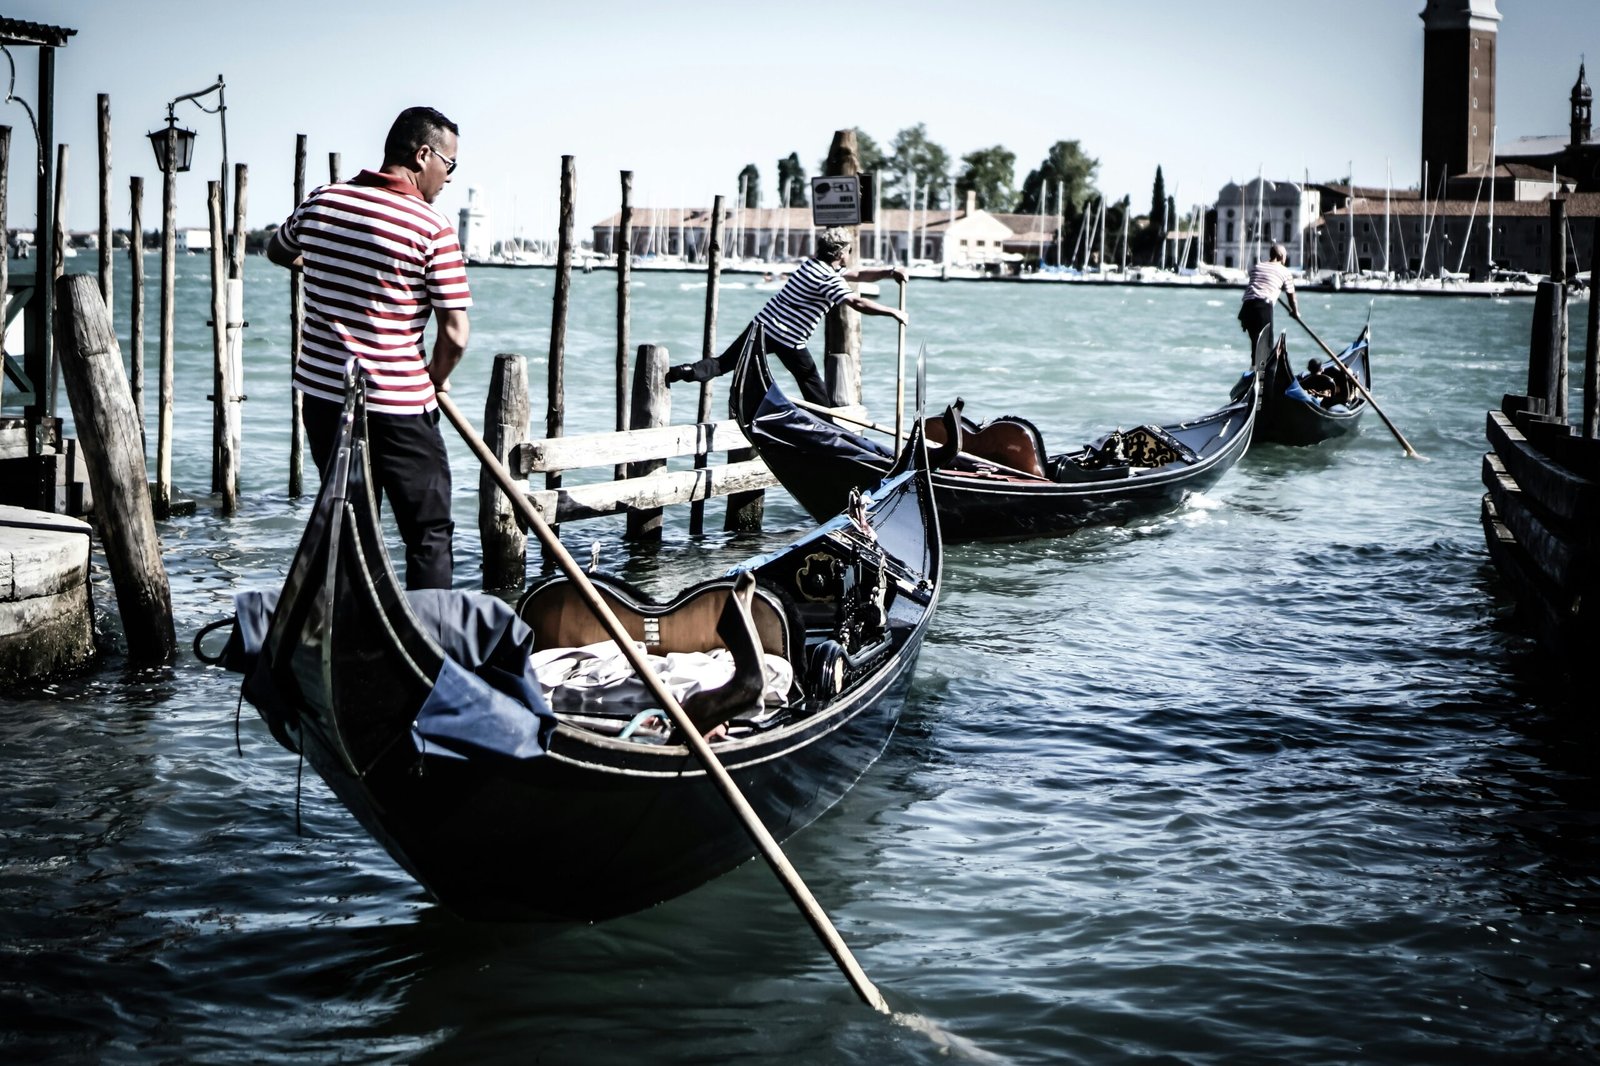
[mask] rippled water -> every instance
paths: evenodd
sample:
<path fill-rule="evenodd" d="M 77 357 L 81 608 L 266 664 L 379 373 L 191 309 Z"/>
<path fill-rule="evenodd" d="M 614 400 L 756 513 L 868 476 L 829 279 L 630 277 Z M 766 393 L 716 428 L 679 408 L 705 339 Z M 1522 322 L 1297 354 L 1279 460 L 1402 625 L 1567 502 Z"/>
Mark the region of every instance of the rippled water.
<path fill-rule="evenodd" d="M 787 845 L 790 856 L 896 1010 L 920 1014 L 987 1054 L 1018 1062 L 1592 1062 L 1600 1036 L 1595 1009 L 1600 882 L 1594 724 L 1510 626 L 1477 522 L 1484 411 L 1523 385 L 1531 303 L 1384 299 L 1373 305 L 1375 392 L 1428 463 L 1408 461 L 1375 418 L 1347 446 L 1315 451 L 1257 448 L 1210 492 L 1158 521 L 1055 541 L 951 549 L 943 597 L 899 731 L 884 757 L 838 807 Z M 296 765 L 246 708 L 236 727 L 235 679 L 184 656 L 169 668 L 133 672 L 117 657 L 113 596 L 102 572 L 97 597 L 111 651 L 97 670 L 0 703 L 0 1054 L 13 1061 L 945 1062 L 933 1039 L 861 1008 L 767 870 L 755 863 L 645 915 L 558 932 L 465 924 L 442 912 L 371 842 L 313 774 L 296 790 Z M 912 343 L 927 342 L 932 398 L 966 397 L 970 414 L 1022 413 L 1057 451 L 1115 426 L 1195 415 L 1219 404 L 1244 361 L 1231 293 L 919 283 L 911 289 Z M 161 527 L 181 636 L 225 612 L 235 590 L 276 584 L 296 543 L 308 503 L 288 500 L 284 275 L 250 262 L 244 511 L 226 520 L 207 508 Z M 541 418 L 551 274 L 477 271 L 473 350 L 455 388 L 463 409 L 480 411 L 490 354 L 524 351 Z M 772 493 L 763 536 L 688 538 L 678 512 L 659 551 L 629 553 L 614 522 L 568 527 L 569 544 L 602 540 L 604 564 L 664 592 L 803 529 L 799 509 Z M 576 278 L 567 373 L 569 431 L 608 428 L 615 342 L 612 274 Z M 177 484 L 199 496 L 209 480 L 204 261 L 182 261 Z M 676 275 L 635 275 L 632 337 L 696 356 L 704 295 Z M 893 414 L 893 329 L 867 319 L 867 402 L 881 420 Z M 457 444 L 458 583 L 476 584 L 475 472 Z M 1303 310 L 1330 344 L 1351 338 L 1369 313 L 1363 298 L 1314 295 Z M 721 296 L 725 340 L 767 294 L 732 288 Z"/>

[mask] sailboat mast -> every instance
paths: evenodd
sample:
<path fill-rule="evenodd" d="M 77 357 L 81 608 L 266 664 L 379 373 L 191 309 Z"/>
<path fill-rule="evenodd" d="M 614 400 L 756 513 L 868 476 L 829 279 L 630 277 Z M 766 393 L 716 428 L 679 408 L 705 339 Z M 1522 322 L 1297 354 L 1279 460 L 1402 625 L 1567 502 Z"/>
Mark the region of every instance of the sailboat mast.
<path fill-rule="evenodd" d="M 1386 158 L 1385 230 L 1384 249 L 1384 269 L 1386 277 L 1391 275 L 1390 252 L 1391 211 L 1392 168 Z"/>
<path fill-rule="evenodd" d="M 1487 249 L 1487 261 L 1488 279 L 1493 280 L 1494 264 L 1493 252 L 1494 232 L 1494 207 L 1496 192 L 1496 172 L 1497 126 L 1492 126 L 1491 137 L 1490 194 L 1488 208 Z M 1591 300 L 1595 296 L 1591 293 Z"/>

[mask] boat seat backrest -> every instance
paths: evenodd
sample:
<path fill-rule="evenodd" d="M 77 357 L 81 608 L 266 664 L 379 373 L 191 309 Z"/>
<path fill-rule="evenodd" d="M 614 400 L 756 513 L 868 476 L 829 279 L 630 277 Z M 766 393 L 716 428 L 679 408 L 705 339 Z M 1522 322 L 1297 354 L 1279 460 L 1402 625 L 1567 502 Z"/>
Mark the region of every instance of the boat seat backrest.
<path fill-rule="evenodd" d="M 734 585 L 731 578 L 701 585 L 668 605 L 646 604 L 609 585 L 596 582 L 594 586 L 630 635 L 645 643 L 650 654 L 677 652 L 708 652 L 725 646 L 717 632 L 718 621 Z M 519 616 L 533 630 L 536 650 L 585 646 L 610 639 L 609 635 L 572 582 L 559 577 L 531 591 L 518 606 Z M 793 634 L 785 610 L 773 593 L 758 586 L 749 610 L 764 651 L 792 661 L 804 640 L 802 634 Z"/>
<path fill-rule="evenodd" d="M 1041 478 L 1045 477 L 1046 456 L 1041 434 L 1031 422 L 1015 416 L 1004 416 L 986 423 L 983 428 L 963 439 L 963 453 L 1007 466 Z"/>

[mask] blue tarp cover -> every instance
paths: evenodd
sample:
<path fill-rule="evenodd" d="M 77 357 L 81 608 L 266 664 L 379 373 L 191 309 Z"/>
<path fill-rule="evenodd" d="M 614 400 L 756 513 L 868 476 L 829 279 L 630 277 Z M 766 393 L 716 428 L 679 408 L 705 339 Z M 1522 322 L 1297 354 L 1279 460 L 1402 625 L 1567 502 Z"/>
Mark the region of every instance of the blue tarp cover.
<path fill-rule="evenodd" d="M 483 758 L 527 760 L 545 752 L 557 720 L 542 698 L 529 658 L 533 644 L 532 632 L 504 602 L 490 596 L 455 590 L 408 591 L 408 603 L 420 626 L 444 651 L 447 658 L 430 694 L 410 724 L 415 749 L 430 755 L 460 759 Z M 261 652 L 278 598 L 277 592 L 246 592 L 235 596 L 235 629 L 223 656 L 223 665 L 245 675 L 243 694 L 259 711 L 277 740 L 297 752 L 298 715 L 282 696 L 262 660 Z"/>

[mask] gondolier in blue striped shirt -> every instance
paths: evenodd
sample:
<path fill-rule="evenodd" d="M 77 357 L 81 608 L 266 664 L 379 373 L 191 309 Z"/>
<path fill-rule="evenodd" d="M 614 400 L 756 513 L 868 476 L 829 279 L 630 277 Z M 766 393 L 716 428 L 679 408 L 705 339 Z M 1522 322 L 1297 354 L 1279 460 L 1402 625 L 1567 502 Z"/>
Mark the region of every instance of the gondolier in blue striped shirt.
<path fill-rule="evenodd" d="M 908 325 L 907 315 L 900 310 L 857 295 L 847 283 L 892 279 L 903 286 L 907 275 L 898 267 L 843 269 L 854 240 L 847 229 L 834 227 L 822 230 L 816 238 L 816 255 L 803 261 L 745 329 L 721 355 L 671 367 L 666 374 L 667 383 L 692 380 L 704 382 L 733 370 L 751 331 L 760 325 L 765 354 L 776 354 L 796 378 L 805 401 L 826 406 L 831 402 L 806 342 L 830 309 L 845 303 L 862 314 L 886 316 Z"/>

